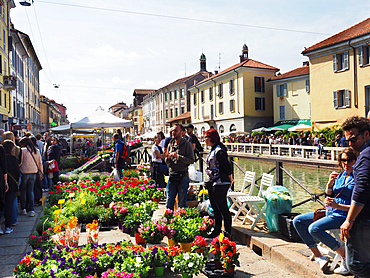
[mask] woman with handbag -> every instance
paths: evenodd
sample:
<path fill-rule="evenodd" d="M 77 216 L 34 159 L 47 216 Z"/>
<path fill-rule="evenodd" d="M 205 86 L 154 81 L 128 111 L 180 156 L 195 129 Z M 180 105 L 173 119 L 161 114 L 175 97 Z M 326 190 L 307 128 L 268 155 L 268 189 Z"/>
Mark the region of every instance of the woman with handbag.
<path fill-rule="evenodd" d="M 22 149 L 22 153 L 20 166 L 20 170 L 22 174 L 20 189 L 20 196 L 21 210 L 20 214 L 25 215 L 27 214 L 26 207 L 29 211 L 29 216 L 33 217 L 36 215 L 34 211 L 34 187 L 36 176 L 40 171 L 42 175 L 42 159 L 39 151 L 35 147 L 31 140 L 27 137 L 23 137 L 20 142 Z"/>
<path fill-rule="evenodd" d="M 220 234 L 222 227 L 222 219 L 224 223 L 225 233 L 226 236 L 231 237 L 231 231 L 232 221 L 230 212 L 227 203 L 227 193 L 234 181 L 232 175 L 232 169 L 228 157 L 227 150 L 223 143 L 220 141 L 220 137 L 216 129 L 211 128 L 204 133 L 205 144 L 212 147 L 206 158 L 206 169 L 205 171 L 208 177 L 205 182 L 205 186 L 208 191 L 210 202 L 214 212 L 214 222 L 215 224 L 214 229 L 208 237 L 213 238 Z"/>
<path fill-rule="evenodd" d="M 317 239 L 337 253 L 342 256 L 342 262 L 340 266 L 334 270 L 334 273 L 346 275 L 349 273 L 345 260 L 345 248 L 336 239 L 326 232 L 326 230 L 335 229 L 339 229 L 342 224 L 345 220 L 350 207 L 352 192 L 355 184 L 353 179 L 352 168 L 356 161 L 358 154 L 353 148 L 346 148 L 338 154 L 338 165 L 341 173 L 333 172 L 330 174 L 325 193 L 326 193 L 325 204 L 327 208 L 325 216 L 314 221 L 314 212 L 297 215 L 293 220 L 293 224 L 299 235 L 315 256 L 315 260 L 320 266 L 322 270 L 327 266 L 329 259 L 327 256 L 323 256 L 319 250 L 315 241 Z"/>
<path fill-rule="evenodd" d="M 61 148 L 60 148 L 58 139 L 54 136 L 51 139 L 51 144 L 48 149 L 47 152 L 47 160 L 48 170 L 49 188 L 49 190 L 52 185 L 53 184 L 57 184 L 57 183 L 59 179 L 59 168 L 60 160 Z"/>

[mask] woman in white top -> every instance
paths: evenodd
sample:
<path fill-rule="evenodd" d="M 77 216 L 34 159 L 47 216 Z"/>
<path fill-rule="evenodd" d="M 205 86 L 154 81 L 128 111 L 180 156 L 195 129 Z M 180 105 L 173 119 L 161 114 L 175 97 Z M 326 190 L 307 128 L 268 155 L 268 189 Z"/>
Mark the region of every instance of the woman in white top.
<path fill-rule="evenodd" d="M 21 210 L 20 214 L 27 215 L 26 206 L 29 211 L 29 216 L 31 217 L 35 216 L 34 207 L 34 186 L 38 170 L 42 171 L 42 161 L 40 153 L 35 147 L 31 140 L 27 137 L 23 137 L 20 141 L 22 152 L 20 167 L 20 170 L 22 174 L 20 189 L 20 196 Z"/>
<path fill-rule="evenodd" d="M 163 160 L 165 157 L 164 152 L 163 154 L 163 149 L 160 145 L 161 141 L 161 136 L 157 134 L 154 138 L 154 143 L 152 147 L 152 178 L 155 180 L 157 187 L 164 188 L 165 186 L 164 176 L 168 171 L 168 167 Z"/>

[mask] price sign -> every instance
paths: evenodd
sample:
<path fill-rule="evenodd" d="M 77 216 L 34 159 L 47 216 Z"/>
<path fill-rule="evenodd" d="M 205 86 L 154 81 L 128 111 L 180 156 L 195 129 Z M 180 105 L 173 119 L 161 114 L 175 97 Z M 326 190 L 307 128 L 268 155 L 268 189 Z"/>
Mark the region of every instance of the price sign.
<path fill-rule="evenodd" d="M 69 198 L 73 198 L 75 195 L 74 191 L 73 193 L 71 193 L 69 194 Z"/>
<path fill-rule="evenodd" d="M 65 199 L 59 199 L 58 202 L 59 205 L 61 205 L 65 203 Z"/>

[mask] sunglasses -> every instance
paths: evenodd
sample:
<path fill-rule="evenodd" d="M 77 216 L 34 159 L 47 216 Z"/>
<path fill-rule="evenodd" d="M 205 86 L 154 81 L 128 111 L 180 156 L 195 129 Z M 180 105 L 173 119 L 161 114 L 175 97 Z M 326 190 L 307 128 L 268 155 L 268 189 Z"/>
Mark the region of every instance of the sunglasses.
<path fill-rule="evenodd" d="M 355 160 L 353 159 L 341 159 L 343 158 L 339 159 L 339 161 L 344 162 L 351 162 Z"/>
<path fill-rule="evenodd" d="M 360 133 L 350 138 L 345 140 L 347 143 L 351 142 L 352 143 L 356 143 L 358 140 L 357 136 L 358 138 L 358 136 L 363 134 L 364 133 Z"/>

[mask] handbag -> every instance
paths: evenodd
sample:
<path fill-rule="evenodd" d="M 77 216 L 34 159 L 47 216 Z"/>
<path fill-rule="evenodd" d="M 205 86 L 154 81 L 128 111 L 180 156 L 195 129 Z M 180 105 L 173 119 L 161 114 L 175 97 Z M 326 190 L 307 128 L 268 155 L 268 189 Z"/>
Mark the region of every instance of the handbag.
<path fill-rule="evenodd" d="M 326 216 L 326 208 L 319 208 L 321 209 L 317 209 L 314 211 L 313 218 L 313 222 L 317 221 L 317 220 Z M 337 198 L 343 191 L 351 182 L 352 180 L 348 181 L 347 183 L 342 189 L 334 198 Z"/>
<path fill-rule="evenodd" d="M 51 173 L 58 172 L 59 170 L 58 166 L 58 162 L 56 161 L 52 161 L 48 166 L 48 171 L 46 172 Z"/>
<path fill-rule="evenodd" d="M 42 180 L 44 176 L 42 170 L 41 172 L 36 161 L 32 153 L 28 150 L 30 153 L 36 165 L 38 170 L 37 174 L 40 180 Z"/>

